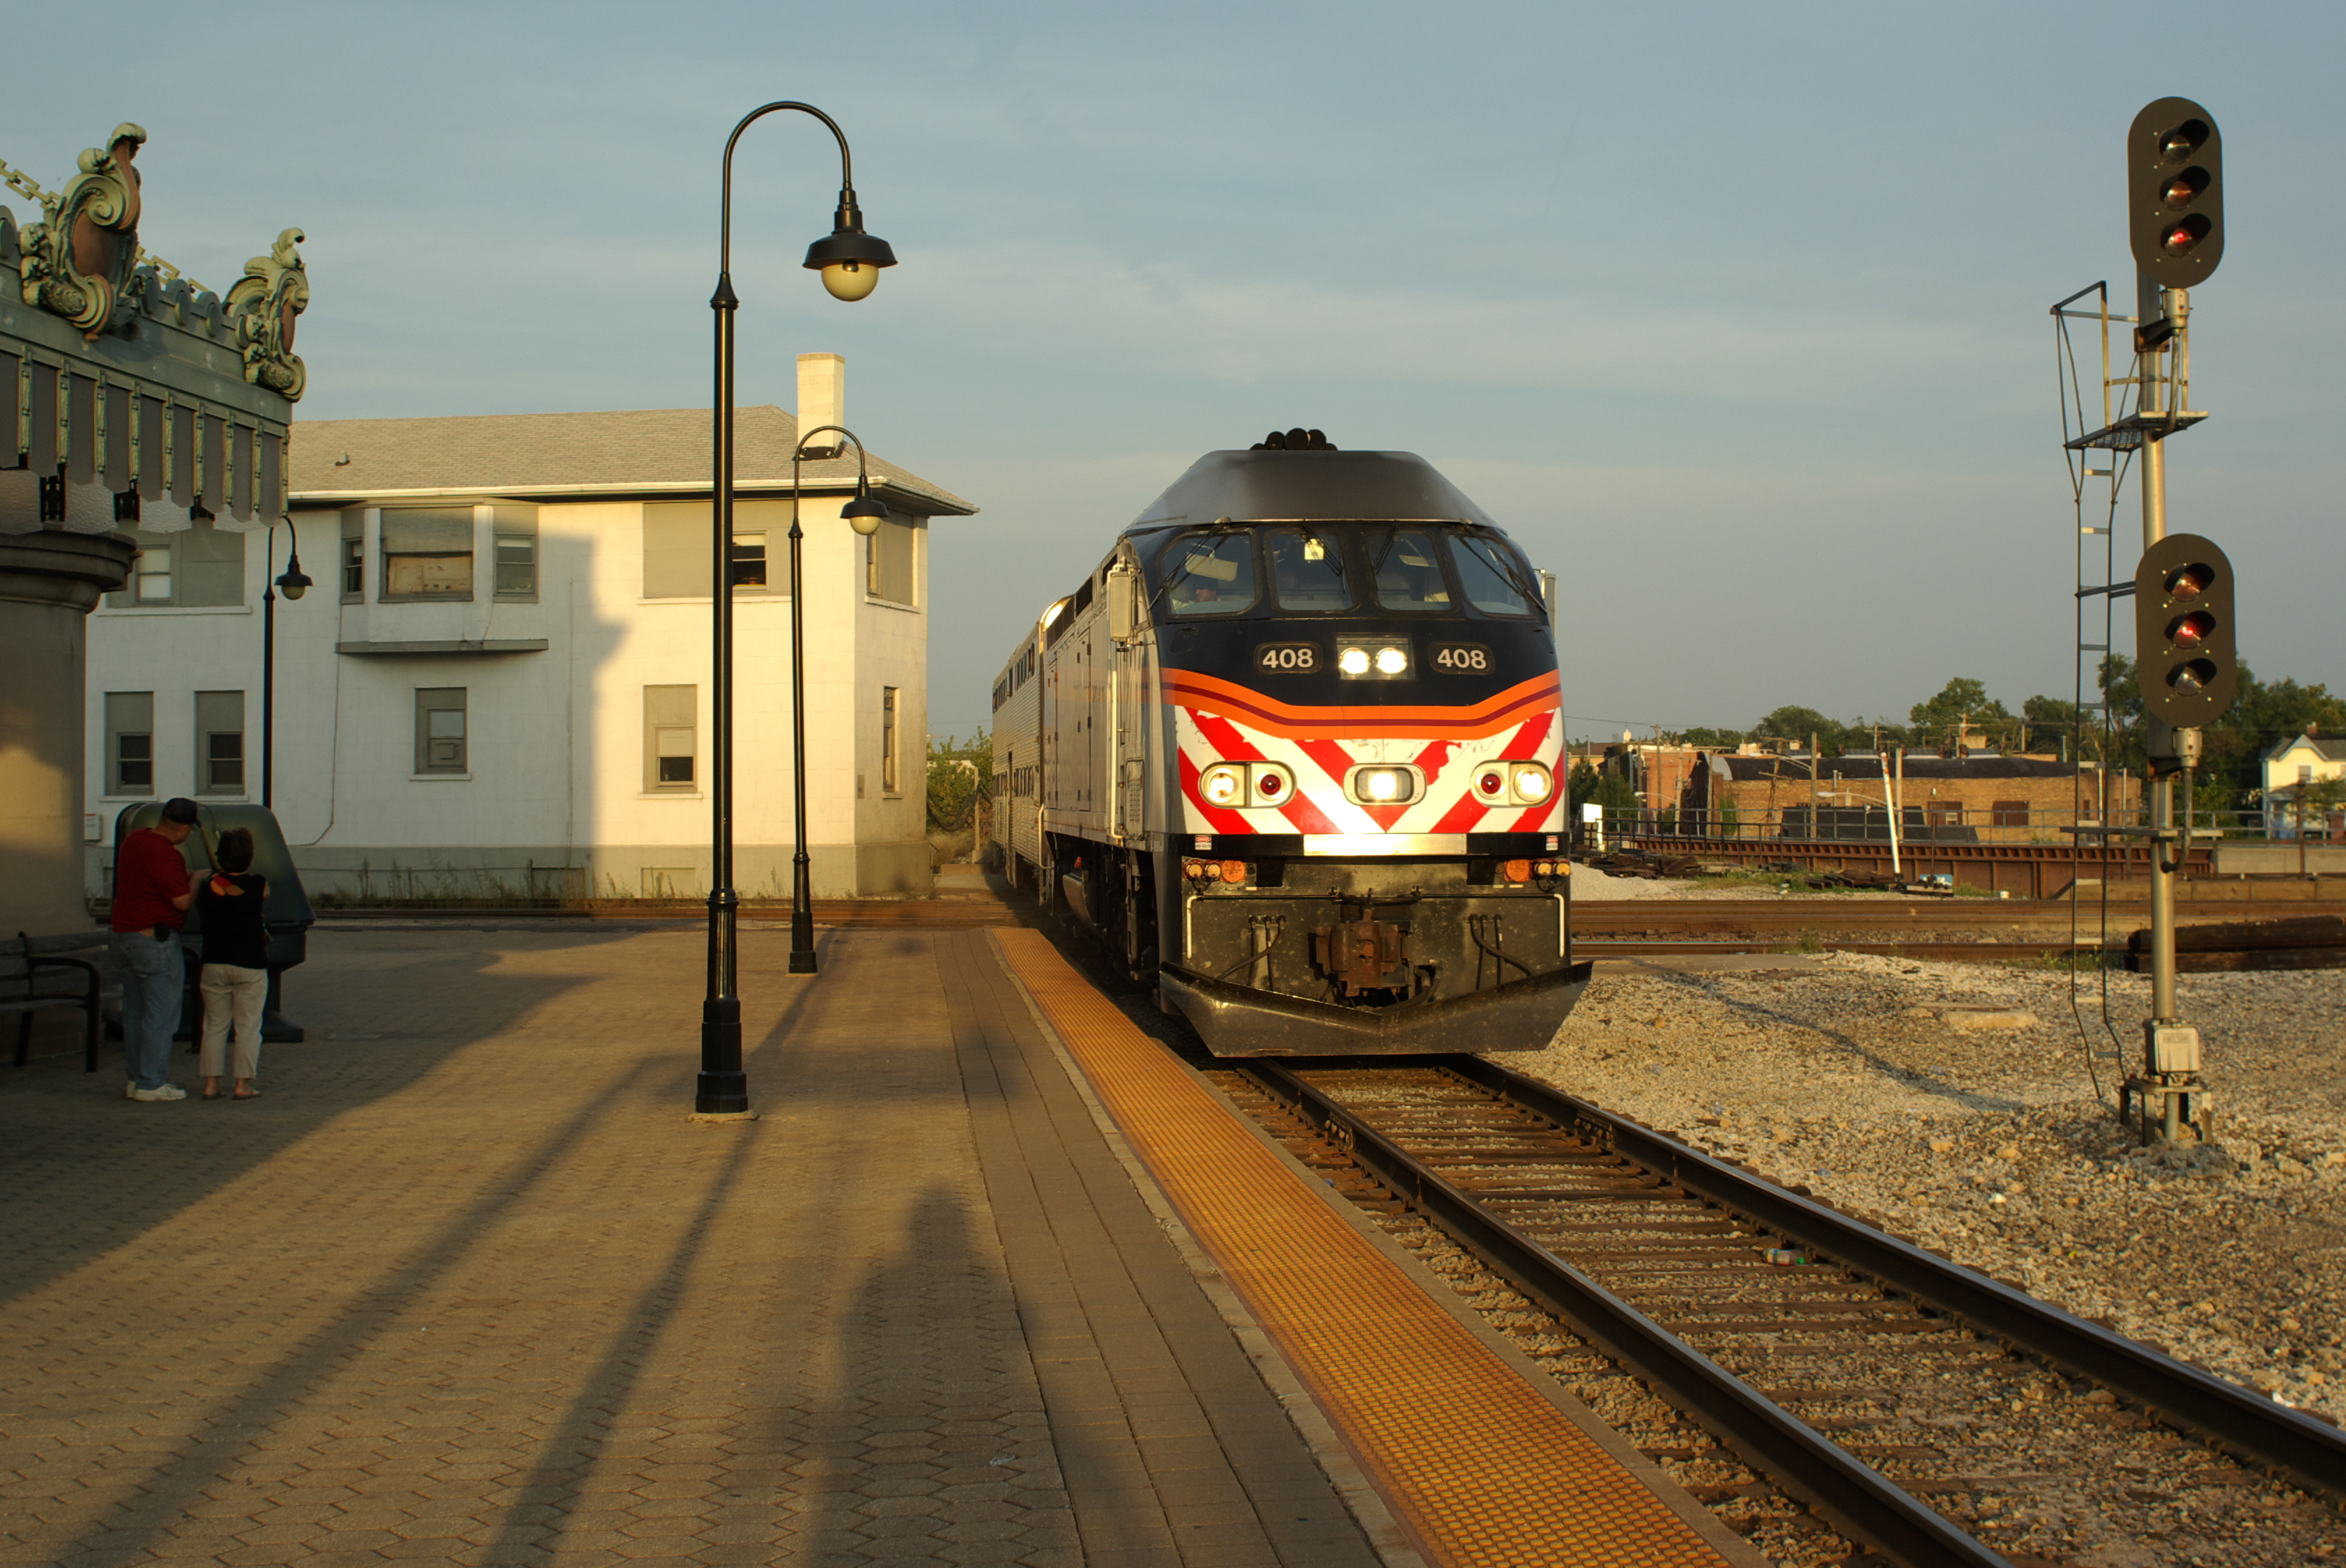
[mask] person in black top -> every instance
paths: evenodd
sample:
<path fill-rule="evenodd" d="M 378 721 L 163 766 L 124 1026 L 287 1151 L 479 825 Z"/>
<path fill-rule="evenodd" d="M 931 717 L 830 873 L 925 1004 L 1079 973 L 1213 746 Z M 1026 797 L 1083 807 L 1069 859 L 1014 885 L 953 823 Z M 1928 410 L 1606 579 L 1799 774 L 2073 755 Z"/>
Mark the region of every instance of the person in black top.
<path fill-rule="evenodd" d="M 203 1005 L 200 1058 L 204 1100 L 219 1100 L 230 1024 L 234 1024 L 235 1044 L 232 1099 L 244 1100 L 260 1096 L 255 1084 L 267 981 L 267 936 L 262 920 L 268 886 L 264 878 L 250 871 L 254 848 L 250 831 L 235 828 L 220 834 L 214 852 L 215 871 L 196 891 L 196 905 L 202 924 L 203 959 L 200 984 Z"/>

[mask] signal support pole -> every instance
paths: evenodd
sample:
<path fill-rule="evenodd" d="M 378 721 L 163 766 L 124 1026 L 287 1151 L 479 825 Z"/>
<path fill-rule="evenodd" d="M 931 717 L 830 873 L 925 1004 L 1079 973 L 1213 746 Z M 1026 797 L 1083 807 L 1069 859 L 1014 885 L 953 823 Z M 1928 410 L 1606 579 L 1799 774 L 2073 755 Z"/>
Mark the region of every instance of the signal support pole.
<path fill-rule="evenodd" d="M 2177 1142 L 2188 1119 L 2205 1135 L 2208 1129 L 2198 1032 L 2180 1017 L 2177 992 L 2175 879 L 2188 855 L 2188 838 L 2176 830 L 2175 772 L 2180 767 L 2188 781 L 2200 753 L 2201 732 L 2196 728 L 2174 728 L 2147 715 L 2150 734 L 2150 911 L 2152 990 L 2151 1015 L 2145 1023 L 2145 1076 L 2137 1085 L 2143 1097 L 2143 1130 L 2149 1134 L 2151 1095 L 2160 1098 L 2160 1136 Z M 2142 353 L 2139 408 L 2147 416 L 2160 409 L 2168 387 L 2180 404 L 2184 378 L 2161 376 L 2163 355 L 2186 352 L 2188 293 L 2183 289 L 2164 290 L 2146 276 L 2140 280 L 2138 318 L 2144 323 L 2165 320 L 2176 329 L 2167 344 Z M 2141 483 L 2144 548 L 2147 554 L 2168 536 L 2164 441 L 2152 432 L 2143 444 Z"/>

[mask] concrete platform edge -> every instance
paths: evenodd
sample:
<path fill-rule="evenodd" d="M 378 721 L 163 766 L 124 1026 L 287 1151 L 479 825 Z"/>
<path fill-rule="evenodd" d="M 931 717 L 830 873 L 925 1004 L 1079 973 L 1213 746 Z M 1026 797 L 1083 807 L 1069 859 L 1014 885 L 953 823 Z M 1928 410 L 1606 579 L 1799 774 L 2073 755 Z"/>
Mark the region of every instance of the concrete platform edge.
<path fill-rule="evenodd" d="M 992 932 L 987 932 L 988 946 L 1110 1149 L 1205 1296 L 1213 1305 L 1386 1568 L 1433 1568 L 1359 1467 L 1330 1419 L 1183 1221 L 1150 1172 L 1130 1146 Z"/>

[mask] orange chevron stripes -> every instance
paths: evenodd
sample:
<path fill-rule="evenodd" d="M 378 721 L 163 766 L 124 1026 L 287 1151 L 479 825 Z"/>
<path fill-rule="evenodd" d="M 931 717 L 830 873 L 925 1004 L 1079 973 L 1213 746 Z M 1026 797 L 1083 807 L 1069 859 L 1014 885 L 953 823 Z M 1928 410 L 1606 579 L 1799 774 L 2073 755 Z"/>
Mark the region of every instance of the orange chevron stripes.
<path fill-rule="evenodd" d="M 1162 700 L 1233 719 L 1252 728 L 1296 740 L 1387 738 L 1479 738 L 1497 733 L 1525 719 L 1533 710 L 1561 705 L 1560 677 L 1554 671 L 1536 676 L 1474 705 L 1298 707 L 1223 679 L 1194 672 L 1168 668 L 1162 671 Z"/>

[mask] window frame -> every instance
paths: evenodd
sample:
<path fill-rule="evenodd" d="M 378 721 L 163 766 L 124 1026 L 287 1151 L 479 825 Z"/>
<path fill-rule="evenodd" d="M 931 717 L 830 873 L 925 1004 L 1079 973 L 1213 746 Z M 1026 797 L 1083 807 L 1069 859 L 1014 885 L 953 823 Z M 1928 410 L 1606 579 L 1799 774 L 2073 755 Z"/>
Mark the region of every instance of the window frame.
<path fill-rule="evenodd" d="M 901 745 L 902 730 L 902 688 L 891 686 L 882 686 L 881 767 L 882 794 L 886 797 L 901 796 L 902 792 Z"/>
<path fill-rule="evenodd" d="M 114 798 L 151 799 L 157 792 L 155 774 L 153 692 L 108 692 L 105 696 L 107 796 Z M 128 738 L 144 741 L 145 758 L 132 759 L 144 767 L 148 775 L 143 786 L 131 786 L 123 777 L 122 741 Z"/>
<path fill-rule="evenodd" d="M 168 533 L 150 531 L 130 524 L 120 528 L 139 546 L 123 588 L 107 593 L 106 604 L 112 609 L 165 610 L 181 608 L 234 609 L 248 606 L 249 534 L 218 527 L 215 519 L 197 518 L 189 528 Z M 169 591 L 159 598 L 138 597 L 142 577 L 161 576 L 169 583 Z M 162 573 L 141 573 L 140 565 L 158 555 L 167 557 L 168 568 Z M 230 596 L 221 597 L 217 591 L 201 595 L 190 585 L 191 580 L 214 583 L 216 589 L 233 588 Z M 214 540 L 233 541 L 232 549 L 209 544 Z"/>
<path fill-rule="evenodd" d="M 469 687 L 415 687 L 415 724 L 414 776 L 420 778 L 465 777 L 470 775 Z M 431 735 L 431 715 L 452 710 L 460 717 L 460 732 L 454 738 L 457 755 L 452 764 L 434 764 L 431 754 L 434 740 L 449 738 Z"/>
<path fill-rule="evenodd" d="M 376 553 L 380 573 L 377 604 L 428 603 L 471 603 L 477 597 L 480 580 L 480 507 L 382 507 L 378 514 Z M 461 552 L 449 550 L 392 549 L 394 519 L 430 514 L 453 524 L 460 512 L 466 520 L 466 548 Z M 421 560 L 454 560 L 461 555 L 466 562 L 465 587 L 460 591 L 394 592 L 394 561 Z"/>
<path fill-rule="evenodd" d="M 497 504 L 491 505 L 490 566 L 493 577 L 492 595 L 495 601 L 536 603 L 539 598 L 542 567 L 538 509 L 533 505 Z M 508 541 L 526 541 L 528 555 L 525 574 L 515 573 L 509 586 L 509 566 L 504 555 Z"/>
<path fill-rule="evenodd" d="M 199 690 L 193 693 L 195 794 L 199 797 L 245 797 L 249 792 L 245 740 L 246 693 L 240 690 Z M 222 783 L 215 769 L 222 763 L 233 764 L 233 782 Z M 233 739 L 233 758 L 220 758 L 216 741 Z M 224 721 L 233 718 L 233 728 Z"/>
<path fill-rule="evenodd" d="M 364 604 L 367 575 L 366 514 L 362 509 L 342 513 L 340 529 L 341 553 L 337 562 L 341 592 L 341 602 L 345 605 Z"/>
<path fill-rule="evenodd" d="M 643 687 L 644 794 L 699 796 L 702 791 L 699 770 L 700 728 L 698 685 L 648 684 Z M 679 781 L 664 779 L 662 765 L 668 755 L 660 750 L 661 735 L 681 729 L 690 736 L 690 750 L 685 754 L 693 777 Z"/>

